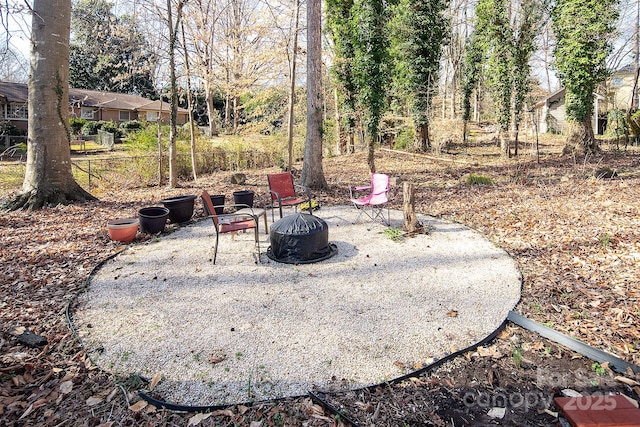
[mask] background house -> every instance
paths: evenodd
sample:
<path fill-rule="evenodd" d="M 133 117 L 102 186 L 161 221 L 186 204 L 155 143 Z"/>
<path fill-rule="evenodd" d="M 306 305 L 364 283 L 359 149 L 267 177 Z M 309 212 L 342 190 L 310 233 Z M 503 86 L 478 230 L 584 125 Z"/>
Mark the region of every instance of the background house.
<path fill-rule="evenodd" d="M 592 123 L 595 134 L 604 134 L 607 126 L 607 113 L 612 110 L 620 110 L 627 111 L 633 101 L 632 96 L 635 79 L 635 65 L 631 64 L 618 70 L 597 88 L 598 93 L 594 93 L 594 110 L 592 118 Z M 556 133 L 564 133 L 567 124 L 565 113 L 565 89 L 563 88 L 534 105 L 534 120 L 537 124 L 539 133 L 551 132 Z M 638 108 L 639 102 L 638 93 L 636 93 L 634 108 Z"/>
<path fill-rule="evenodd" d="M 156 122 L 160 116 L 164 122 L 168 122 L 170 114 L 169 110 L 170 105 L 165 102 L 150 100 L 137 95 L 69 88 L 70 117 L 81 118 L 94 121 L 112 121 L 118 123 L 134 120 Z M 28 122 L 28 84 L 0 82 L 0 122 L 7 122 L 22 130 L 27 132 Z M 178 108 L 177 122 L 180 126 L 188 121 L 188 109 Z M 1 137 L 0 144 L 7 144 Z"/>
<path fill-rule="evenodd" d="M 567 126 L 565 100 L 566 89 L 562 88 L 541 101 L 535 104 L 533 111 L 534 116 L 533 120 L 537 124 L 539 133 L 555 133 L 560 134 L 565 132 Z M 594 110 L 592 116 L 592 125 L 595 134 L 603 134 L 606 127 L 606 108 L 605 97 L 594 93 Z"/>

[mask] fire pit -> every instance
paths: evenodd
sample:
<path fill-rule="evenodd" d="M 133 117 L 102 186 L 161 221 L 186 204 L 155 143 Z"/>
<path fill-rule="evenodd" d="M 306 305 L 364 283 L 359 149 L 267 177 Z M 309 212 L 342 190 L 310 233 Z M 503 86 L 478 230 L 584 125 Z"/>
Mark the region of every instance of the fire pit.
<path fill-rule="evenodd" d="M 297 213 L 293 215 L 286 216 L 273 224 L 270 231 L 270 246 L 267 251 L 267 256 L 274 261 L 292 264 L 302 264 L 318 262 L 329 258 L 337 253 L 337 245 L 328 243 L 328 226 L 323 219 L 308 213 Z"/>

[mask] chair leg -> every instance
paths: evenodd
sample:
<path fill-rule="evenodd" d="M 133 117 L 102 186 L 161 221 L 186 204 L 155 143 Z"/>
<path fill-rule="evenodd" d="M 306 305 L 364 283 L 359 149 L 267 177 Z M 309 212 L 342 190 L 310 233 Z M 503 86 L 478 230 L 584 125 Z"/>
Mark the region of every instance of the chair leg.
<path fill-rule="evenodd" d="M 257 225 L 258 225 L 257 220 L 256 218 L 255 238 L 255 242 L 258 250 L 258 261 L 260 260 L 260 256 L 261 252 L 260 251 L 259 232 Z"/>
<path fill-rule="evenodd" d="M 217 255 L 217 250 L 218 246 L 219 234 L 216 229 L 216 237 L 214 247 L 214 258 L 213 263 L 215 266 Z"/>
<path fill-rule="evenodd" d="M 358 211 L 358 215 L 356 219 L 355 219 L 353 223 L 356 224 L 358 224 L 361 217 L 364 212 L 366 214 L 364 206 L 361 206 L 354 204 L 354 206 Z"/>

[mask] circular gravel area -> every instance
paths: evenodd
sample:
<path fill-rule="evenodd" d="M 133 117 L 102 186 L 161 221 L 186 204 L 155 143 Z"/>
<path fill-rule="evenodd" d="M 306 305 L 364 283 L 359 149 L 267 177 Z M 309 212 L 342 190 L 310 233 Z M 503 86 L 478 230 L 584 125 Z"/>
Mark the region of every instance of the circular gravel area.
<path fill-rule="evenodd" d="M 252 232 L 221 235 L 216 266 L 212 263 L 215 234 L 211 221 L 201 220 L 146 244 L 132 244 L 92 274 L 86 292 L 81 295 L 73 313 L 74 323 L 90 355 L 102 369 L 126 375 L 134 372 L 150 379 L 159 373 L 162 379 L 153 391 L 169 402 L 188 405 L 232 404 L 306 394 L 310 390 L 336 390 L 358 388 L 398 377 L 483 339 L 497 328 L 520 299 L 521 274 L 510 256 L 476 231 L 462 225 L 420 215 L 419 220 L 430 226 L 431 232 L 394 242 L 381 223 L 352 224 L 356 216 L 354 207 L 324 207 L 315 213 L 329 224 L 329 241 L 338 247 L 336 256 L 318 263 L 300 265 L 277 263 L 264 254 L 270 243 L 260 218 L 261 252 L 259 264 Z M 402 225 L 402 211 L 391 211 L 392 227 Z"/>

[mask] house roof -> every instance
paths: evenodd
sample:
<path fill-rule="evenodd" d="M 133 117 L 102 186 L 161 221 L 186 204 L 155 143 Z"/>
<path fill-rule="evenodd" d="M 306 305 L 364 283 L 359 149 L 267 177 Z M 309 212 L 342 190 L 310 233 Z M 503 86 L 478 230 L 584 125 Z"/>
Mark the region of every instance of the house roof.
<path fill-rule="evenodd" d="M 548 103 L 555 99 L 557 99 L 565 95 L 566 90 L 565 88 L 561 88 L 544 99 L 538 102 L 534 105 L 534 109 L 536 109 L 544 106 Z"/>
<path fill-rule="evenodd" d="M 628 74 L 635 74 L 636 70 L 635 65 L 636 64 L 630 63 L 616 70 L 611 74 L 613 75 Z"/>
<path fill-rule="evenodd" d="M 9 103 L 26 103 L 28 99 L 28 89 L 27 84 L 21 83 L 16 83 L 0 82 L 0 95 Z"/>
<path fill-rule="evenodd" d="M 546 98 L 536 103 L 533 108 L 536 109 L 540 108 L 546 105 L 552 101 L 559 99 L 565 96 L 566 88 L 562 88 L 557 91 L 551 94 Z M 597 93 L 593 93 L 594 99 L 602 100 L 606 99 L 604 96 Z"/>
<path fill-rule="evenodd" d="M 153 101 L 138 95 L 70 88 L 69 91 L 69 102 L 79 107 L 90 107 L 123 110 L 160 111 L 160 101 Z M 0 98 L 5 97 L 7 102 L 14 103 L 26 103 L 28 100 L 28 88 L 27 84 L 21 83 L 16 83 L 0 82 Z M 163 110 L 168 111 L 169 108 L 167 103 L 163 103 Z M 186 113 L 189 111 L 183 108 L 177 110 L 182 113 Z"/>

